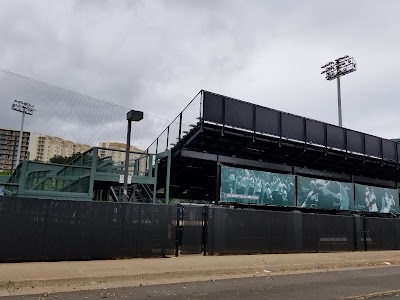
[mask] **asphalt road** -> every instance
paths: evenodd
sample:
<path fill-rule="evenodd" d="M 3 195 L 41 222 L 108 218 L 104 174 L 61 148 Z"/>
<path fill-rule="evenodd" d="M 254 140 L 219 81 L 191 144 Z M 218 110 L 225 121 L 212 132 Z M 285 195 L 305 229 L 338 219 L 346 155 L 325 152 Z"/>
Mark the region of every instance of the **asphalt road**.
<path fill-rule="evenodd" d="M 400 266 L 390 266 L 385 267 L 336 271 L 283 275 L 212 281 L 136 287 L 61 293 L 49 294 L 17 296 L 7 297 L 7 299 L 103 299 L 147 299 L 151 298 L 162 299 L 289 299 L 400 299 Z"/>

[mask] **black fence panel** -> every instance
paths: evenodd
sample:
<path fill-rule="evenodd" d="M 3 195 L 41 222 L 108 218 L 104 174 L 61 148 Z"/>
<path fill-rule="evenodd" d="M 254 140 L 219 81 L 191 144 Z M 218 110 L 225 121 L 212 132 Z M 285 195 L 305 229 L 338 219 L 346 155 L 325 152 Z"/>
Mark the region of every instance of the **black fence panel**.
<path fill-rule="evenodd" d="M 0 197 L 0 262 L 99 259 L 171 255 L 175 253 L 176 241 L 177 208 L 175 206 L 143 204 L 77 201 L 47 200 Z M 183 206 L 182 220 L 183 230 L 181 253 L 201 254 L 203 237 L 207 236 L 207 254 L 234 254 L 343 251 L 400 249 L 400 218 L 369 217 L 354 215 L 333 215 L 302 213 L 298 211 L 287 212 L 249 209 L 234 209 L 212 206 L 208 208 L 208 219 L 204 217 L 203 206 Z M 202 224 L 209 224 L 205 232 Z"/>
<path fill-rule="evenodd" d="M 216 207 L 210 207 L 209 211 L 208 228 L 208 242 L 207 249 L 210 254 L 238 254 L 265 253 L 269 253 L 268 236 L 269 229 L 267 216 L 269 212 L 253 210 L 244 210 L 228 209 Z"/>
<path fill-rule="evenodd" d="M 298 116 L 285 113 L 282 113 L 282 136 L 286 138 L 295 139 L 295 140 L 304 141 L 304 118 Z"/>
<path fill-rule="evenodd" d="M 297 214 L 293 213 L 280 212 L 276 212 L 270 211 L 268 218 L 269 222 L 268 226 L 270 230 L 269 231 L 269 243 L 270 245 L 269 252 L 274 253 L 282 253 L 297 252 L 301 252 L 301 241 L 298 239 L 301 235 L 301 213 Z"/>
<path fill-rule="evenodd" d="M 368 156 L 369 155 L 377 157 L 381 157 L 381 139 L 377 137 L 369 135 L 365 135 L 365 152 Z"/>
<path fill-rule="evenodd" d="M 280 112 L 272 110 L 271 109 L 259 106 L 256 106 L 256 131 L 258 132 L 265 133 L 277 136 L 281 135 L 280 134 Z"/>
<path fill-rule="evenodd" d="M 207 252 L 211 254 L 239 254 L 272 253 L 309 252 L 355 251 L 354 230 L 353 216 L 345 216 L 314 214 L 310 214 L 298 212 L 280 212 L 276 211 L 227 209 L 216 207 L 210 207 L 209 211 L 208 242 Z"/>
<path fill-rule="evenodd" d="M 392 250 L 399 249 L 400 244 L 396 241 L 396 237 L 398 237 L 398 233 L 396 232 L 398 228 L 400 220 L 398 219 L 384 218 L 380 218 L 366 217 L 365 221 L 366 229 L 367 250 Z"/>
<path fill-rule="evenodd" d="M 345 132 L 343 128 L 327 124 L 327 146 L 330 147 L 340 149 L 346 149 L 345 134 Z"/>
<path fill-rule="evenodd" d="M 198 206 L 185 205 L 183 208 L 183 232 L 182 241 L 181 254 L 198 254 L 202 253 L 202 245 L 203 223 L 203 206 Z"/>
<path fill-rule="evenodd" d="M 253 104 L 248 103 L 226 98 L 225 101 L 225 125 L 227 125 L 245 129 L 249 130 L 253 130 Z"/>
<path fill-rule="evenodd" d="M 395 249 L 400 249 L 400 221 L 399 219 L 395 221 Z"/>
<path fill-rule="evenodd" d="M 324 252 L 337 251 L 351 251 L 355 250 L 354 235 L 353 216 L 324 215 L 320 214 L 321 215 L 317 215 L 317 224 L 319 240 L 319 244 L 318 251 Z"/>
<path fill-rule="evenodd" d="M 90 202 L 76 201 L 66 201 L 40 200 L 42 209 L 46 214 L 44 220 L 44 229 L 42 241 L 38 246 L 42 248 L 42 252 L 41 256 L 46 260 L 59 260 L 82 259 L 90 259 L 90 227 L 88 223 L 90 220 Z M 39 206 L 33 209 L 38 211 Z M 35 200 L 31 200 L 33 205 Z"/>
<path fill-rule="evenodd" d="M 303 214 L 302 217 L 302 251 L 307 252 L 317 252 L 319 247 L 318 244 L 319 240 L 317 228 L 318 225 L 317 214 Z"/>
<path fill-rule="evenodd" d="M 306 122 L 307 142 L 320 145 L 325 145 L 325 125 L 324 123 L 313 120 L 308 120 L 307 118 Z"/>
<path fill-rule="evenodd" d="M 120 220 L 122 228 L 121 235 L 122 235 L 119 252 L 118 254 L 124 257 L 140 256 L 139 245 L 140 247 L 140 238 L 141 234 L 143 234 L 141 229 L 143 221 L 141 218 L 141 213 L 144 205 L 131 205 L 124 203 L 122 212 L 122 219 Z M 94 231 L 96 224 L 92 224 Z M 97 206 L 94 202 L 92 206 Z"/>
<path fill-rule="evenodd" d="M 175 238 L 176 232 L 175 228 L 176 224 L 176 207 L 174 206 L 163 205 L 143 204 L 141 207 L 141 214 L 140 235 L 138 239 L 139 246 L 139 256 L 170 255 L 175 254 Z"/>
<path fill-rule="evenodd" d="M 354 233 L 355 245 L 354 250 L 357 251 L 364 251 L 366 246 L 364 239 L 365 230 L 364 229 L 365 222 L 364 221 L 364 217 L 359 215 L 353 215 L 354 225 Z"/>
<path fill-rule="evenodd" d="M 174 254 L 175 250 L 175 234 L 176 210 L 174 206 L 143 204 L 79 201 L 47 200 L 1 197 L 0 203 L 0 262 L 22 261 L 71 260 L 100 259 L 145 256 L 158 256 Z"/>
<path fill-rule="evenodd" d="M 383 158 L 387 160 L 396 161 L 397 159 L 396 146 L 396 142 L 384 139 L 382 139 L 382 144 Z"/>
<path fill-rule="evenodd" d="M 89 242 L 88 251 L 91 258 L 102 259 L 120 257 L 134 257 L 139 255 L 136 243 L 138 239 L 137 230 L 139 225 L 139 221 L 137 212 L 141 207 L 138 205 L 130 205 L 127 203 L 90 202 L 89 202 L 90 206 L 90 216 L 87 223 L 89 230 L 87 241 Z M 125 216 L 133 210 L 137 211 L 130 216 Z"/>
<path fill-rule="evenodd" d="M 219 95 L 211 94 L 213 93 L 204 92 L 203 97 L 203 117 L 205 121 L 208 121 L 222 124 L 223 122 L 223 97 Z"/>
<path fill-rule="evenodd" d="M 46 207 L 46 203 L 41 201 L 34 203 L 28 199 L 20 199 L 20 201 L 7 201 L 8 198 L 4 197 L 0 198 L 0 261 L 12 261 L 35 260 L 37 256 L 42 256 L 42 251 L 43 235 L 45 226 L 46 209 L 38 210 L 37 207 Z"/>
<path fill-rule="evenodd" d="M 347 145 L 348 151 L 359 153 L 364 153 L 363 140 L 363 134 L 355 131 L 349 130 L 347 130 Z"/>

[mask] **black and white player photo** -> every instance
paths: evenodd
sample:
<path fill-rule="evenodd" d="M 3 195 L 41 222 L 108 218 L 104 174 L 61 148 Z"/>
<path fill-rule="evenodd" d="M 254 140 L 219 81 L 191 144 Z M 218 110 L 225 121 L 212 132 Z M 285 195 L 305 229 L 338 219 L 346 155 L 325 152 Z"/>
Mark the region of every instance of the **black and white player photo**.
<path fill-rule="evenodd" d="M 347 210 L 353 210 L 354 206 L 354 195 L 352 183 L 347 183 L 336 181 L 303 177 L 299 175 L 297 179 L 298 185 L 297 205 L 304 208 L 326 209 Z"/>
<path fill-rule="evenodd" d="M 362 211 L 368 212 L 391 213 L 399 213 L 399 199 L 398 190 L 394 189 L 355 184 L 355 193 L 356 209 Z"/>
<path fill-rule="evenodd" d="M 293 175 L 283 174 L 231 167 L 225 166 L 221 166 L 221 201 L 224 202 L 249 203 L 258 204 L 284 206 L 295 206 L 295 192 L 294 177 Z"/>

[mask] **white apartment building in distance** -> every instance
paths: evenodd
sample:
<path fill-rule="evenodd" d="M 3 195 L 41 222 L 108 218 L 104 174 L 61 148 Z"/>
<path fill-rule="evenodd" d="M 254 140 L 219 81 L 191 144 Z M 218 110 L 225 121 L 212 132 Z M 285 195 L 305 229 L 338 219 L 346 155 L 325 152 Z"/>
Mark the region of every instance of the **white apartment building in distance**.
<path fill-rule="evenodd" d="M 6 170 L 10 171 L 16 167 L 16 165 L 18 150 L 20 131 L 8 129 L 4 129 L 0 128 L 0 171 Z M 26 160 L 28 157 L 28 149 L 30 141 L 30 132 L 25 132 L 24 130 L 22 137 L 21 151 L 20 160 Z"/>
<path fill-rule="evenodd" d="M 89 145 L 76 143 L 68 140 L 65 140 L 59 137 L 37 134 L 33 134 L 31 137 L 29 160 L 36 160 L 45 162 L 49 162 L 50 159 L 55 156 L 61 156 L 68 157 L 72 156 L 72 154 L 81 152 L 81 153 L 91 148 Z"/>

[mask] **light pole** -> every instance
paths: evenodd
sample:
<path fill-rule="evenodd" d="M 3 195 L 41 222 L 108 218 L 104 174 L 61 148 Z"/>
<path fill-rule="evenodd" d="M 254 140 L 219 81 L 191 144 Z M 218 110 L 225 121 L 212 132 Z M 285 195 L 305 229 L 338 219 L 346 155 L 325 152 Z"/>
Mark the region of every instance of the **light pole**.
<path fill-rule="evenodd" d="M 124 173 L 123 194 L 123 202 L 128 202 L 127 188 L 128 178 L 129 160 L 130 148 L 131 128 L 131 123 L 132 121 L 137 122 L 142 120 L 143 118 L 143 113 L 144 112 L 131 110 L 127 114 L 128 127 L 127 134 L 126 148 L 125 167 Z"/>
<path fill-rule="evenodd" d="M 326 74 L 326 79 L 329 80 L 337 79 L 338 101 L 339 126 L 342 127 L 342 113 L 341 100 L 340 77 L 347 74 L 348 74 L 357 70 L 356 65 L 355 59 L 347 55 L 337 59 L 333 62 L 331 61 L 320 68 L 326 69 L 320 74 Z"/>
<path fill-rule="evenodd" d="M 25 114 L 32 115 L 35 109 L 34 110 L 34 105 L 31 104 L 26 102 L 15 100 L 14 101 L 11 108 L 11 109 L 22 113 L 22 117 L 20 133 L 19 140 L 17 156 L 15 168 L 16 167 L 18 166 L 21 159 L 21 151 L 23 132 Z"/>

